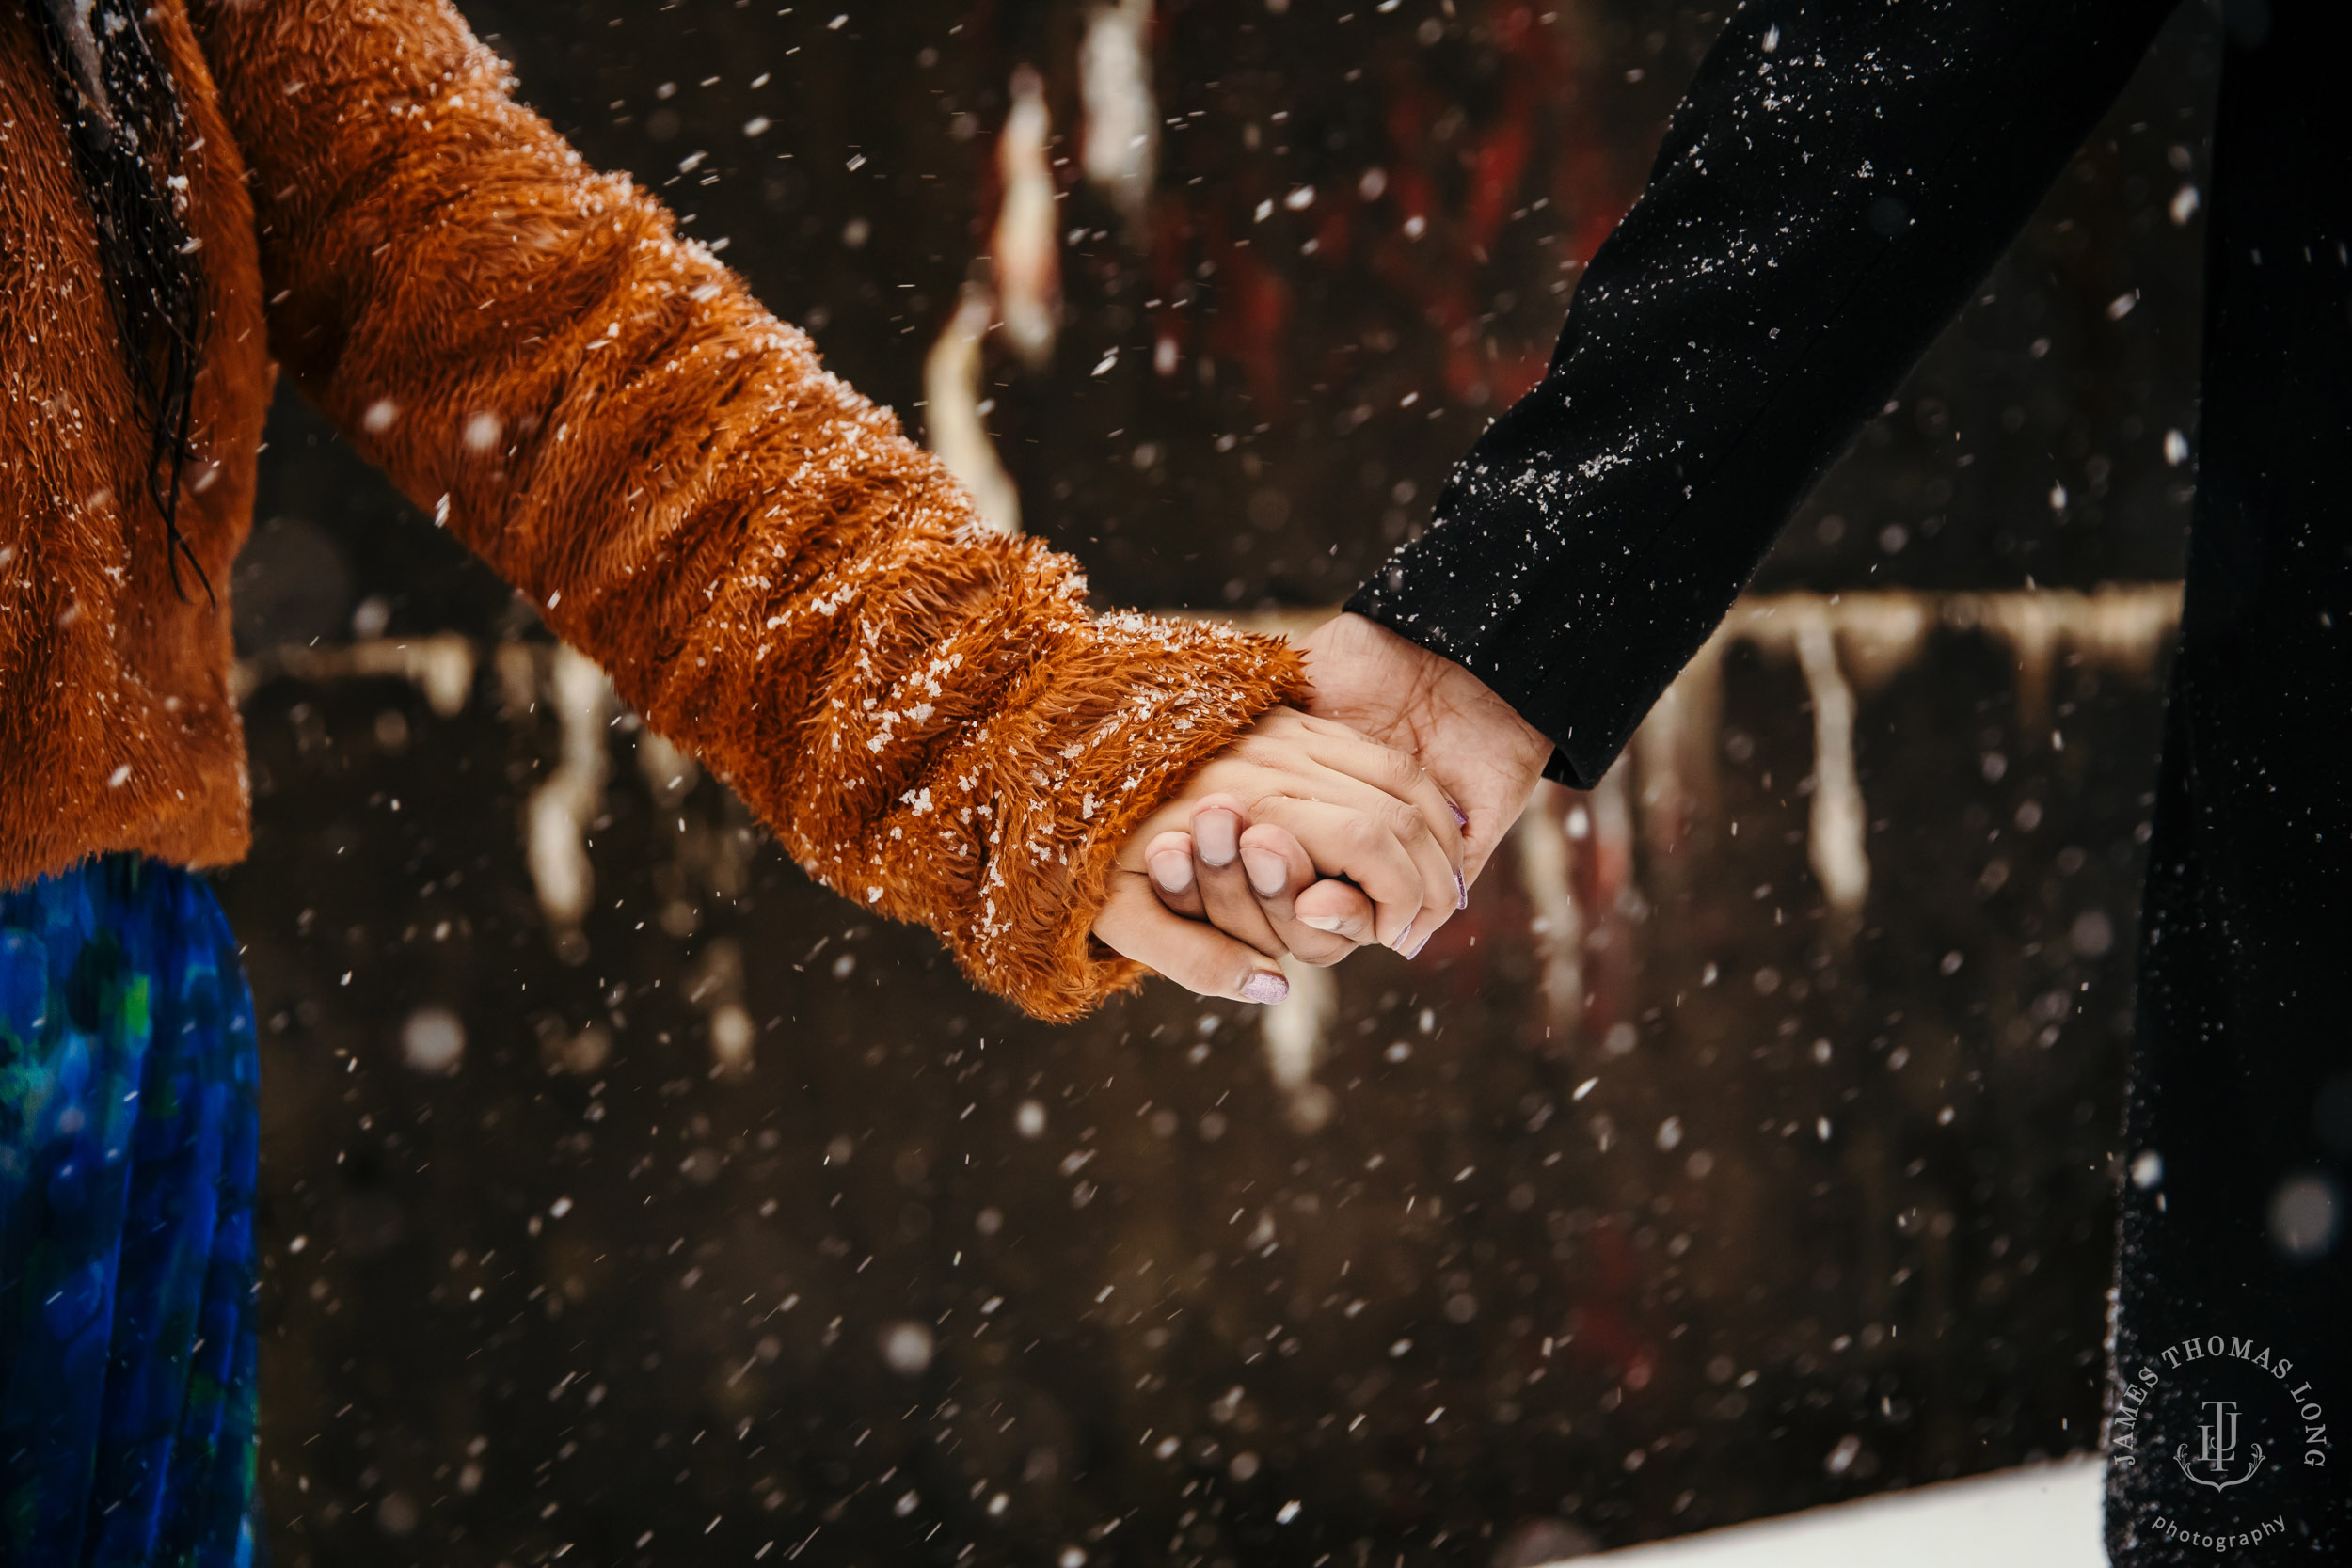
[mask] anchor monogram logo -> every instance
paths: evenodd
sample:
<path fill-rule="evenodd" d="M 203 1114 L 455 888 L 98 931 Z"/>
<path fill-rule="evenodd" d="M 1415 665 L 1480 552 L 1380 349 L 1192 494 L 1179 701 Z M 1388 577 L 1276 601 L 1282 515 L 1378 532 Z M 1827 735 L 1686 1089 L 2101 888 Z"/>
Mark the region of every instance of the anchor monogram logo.
<path fill-rule="evenodd" d="M 2184 1475 L 2194 1483 L 2221 1491 L 2243 1483 L 2260 1470 L 2265 1458 L 2261 1443 L 2251 1445 L 2251 1461 L 2240 1474 L 2228 1474 L 2238 1449 L 2239 1406 L 2235 1402 L 2216 1400 L 2202 1403 L 2208 1418 L 2197 1424 L 2201 1442 L 2194 1461 L 2189 1457 L 2185 1442 L 2176 1447 L 2175 1459 Z"/>

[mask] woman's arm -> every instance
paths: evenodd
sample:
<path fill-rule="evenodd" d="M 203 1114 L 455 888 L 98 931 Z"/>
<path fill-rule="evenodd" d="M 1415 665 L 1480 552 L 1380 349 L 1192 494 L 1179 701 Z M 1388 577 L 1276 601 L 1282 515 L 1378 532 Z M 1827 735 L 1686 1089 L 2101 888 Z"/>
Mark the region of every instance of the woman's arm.
<path fill-rule="evenodd" d="M 275 352 L 306 393 L 412 498 L 538 604 L 552 629 L 607 667 L 624 698 L 736 787 L 808 871 L 860 905 L 938 929 L 969 974 L 1044 1018 L 1071 1018 L 1139 973 L 1089 939 L 1129 832 L 1299 684 L 1297 660 L 1275 640 L 1130 615 L 1092 618 L 1069 559 L 979 527 L 966 493 L 881 409 L 823 371 L 806 337 L 766 313 L 705 247 L 675 237 L 666 210 L 621 178 L 594 172 L 542 119 L 511 100 L 508 71 L 442 0 L 196 0 L 199 32 L 251 178 Z"/>

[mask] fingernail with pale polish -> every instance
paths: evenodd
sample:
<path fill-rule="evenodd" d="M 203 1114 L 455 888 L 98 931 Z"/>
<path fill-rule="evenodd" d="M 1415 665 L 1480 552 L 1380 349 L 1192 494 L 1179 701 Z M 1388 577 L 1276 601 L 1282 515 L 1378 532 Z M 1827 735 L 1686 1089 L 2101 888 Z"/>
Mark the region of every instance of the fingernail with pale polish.
<path fill-rule="evenodd" d="M 1256 1004 L 1270 1005 L 1281 1002 L 1287 997 L 1290 989 L 1287 980 L 1278 973 L 1261 972 L 1253 974 L 1243 990 L 1243 996 L 1246 1001 Z"/>
<path fill-rule="evenodd" d="M 1253 847 L 1245 847 L 1240 851 L 1248 878 L 1254 891 L 1262 896 L 1271 897 L 1281 893 L 1287 880 L 1287 865 L 1282 857 L 1273 851 Z"/>
<path fill-rule="evenodd" d="M 1457 911 L 1467 908 L 1467 883 L 1462 872 L 1456 871 L 1455 875 L 1457 885 Z"/>
<path fill-rule="evenodd" d="M 1352 923 L 1342 917 L 1299 916 L 1301 923 L 1312 928 L 1328 933 L 1339 934 Z"/>
<path fill-rule="evenodd" d="M 1230 864 L 1237 854 L 1238 822 L 1232 811 L 1211 810 L 1196 816 L 1193 826 L 1196 849 L 1200 859 L 1210 866 L 1220 868 Z"/>
<path fill-rule="evenodd" d="M 1409 941 L 1414 924 L 1409 920 L 1406 926 L 1391 944 L 1393 949 L 1408 957 L 1410 956 L 1406 944 Z"/>
<path fill-rule="evenodd" d="M 1190 857 L 1178 854 L 1163 854 L 1151 859 L 1148 869 L 1154 882 L 1163 890 L 1172 895 L 1184 893 L 1193 883 L 1193 869 Z"/>
<path fill-rule="evenodd" d="M 1418 959 L 1433 936 L 1434 932 L 1428 936 L 1424 936 L 1420 942 L 1405 955 L 1409 961 Z"/>
<path fill-rule="evenodd" d="M 1457 826 L 1467 828 L 1470 818 L 1460 806 L 1448 796 L 1447 802 L 1457 821 Z"/>

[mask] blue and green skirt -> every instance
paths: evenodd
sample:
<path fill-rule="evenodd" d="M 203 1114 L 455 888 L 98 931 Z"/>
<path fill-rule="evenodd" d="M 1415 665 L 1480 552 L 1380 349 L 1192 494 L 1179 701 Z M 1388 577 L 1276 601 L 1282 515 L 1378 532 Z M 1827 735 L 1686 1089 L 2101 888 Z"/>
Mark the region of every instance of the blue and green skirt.
<path fill-rule="evenodd" d="M 188 873 L 133 856 L 110 856 L 0 894 L 0 1561 L 68 1568 L 227 1568 L 252 1560 L 256 1372 L 254 1217 L 257 1053 L 250 997 L 234 942 L 207 884 Z"/>

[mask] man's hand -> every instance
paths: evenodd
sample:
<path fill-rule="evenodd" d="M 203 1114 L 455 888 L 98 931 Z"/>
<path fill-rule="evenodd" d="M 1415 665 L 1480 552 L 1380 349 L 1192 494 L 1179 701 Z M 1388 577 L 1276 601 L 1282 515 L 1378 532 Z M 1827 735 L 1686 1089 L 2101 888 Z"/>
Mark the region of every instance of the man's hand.
<path fill-rule="evenodd" d="M 1297 640 L 1313 687 L 1307 710 L 1414 757 L 1450 800 L 1464 826 L 1462 871 L 1473 881 L 1524 808 L 1553 750 L 1551 743 L 1468 670 L 1360 616 L 1343 613 Z M 1274 824 L 1244 820 L 1240 843 L 1263 918 L 1297 958 L 1325 964 L 1376 937 L 1373 902 Z M 1227 912 L 1200 896 L 1232 862 L 1233 825 L 1205 815 L 1185 846 L 1181 833 L 1165 833 L 1149 847 L 1155 892 L 1169 909 L 1242 935 Z M 1195 876 L 1177 875 L 1184 848 L 1191 849 Z M 1425 930 L 1404 947 L 1417 953 Z M 1298 927 L 1327 934 L 1320 942 Z M 1248 922 L 1253 939 L 1265 926 Z"/>
<path fill-rule="evenodd" d="M 1455 805 L 1464 820 L 1464 871 L 1472 881 L 1523 811 L 1554 749 L 1551 742 L 1467 669 L 1361 616 L 1343 612 L 1298 640 L 1312 685 L 1308 712 L 1345 724 L 1368 738 L 1415 757 Z"/>

